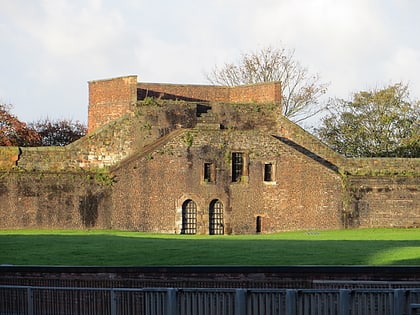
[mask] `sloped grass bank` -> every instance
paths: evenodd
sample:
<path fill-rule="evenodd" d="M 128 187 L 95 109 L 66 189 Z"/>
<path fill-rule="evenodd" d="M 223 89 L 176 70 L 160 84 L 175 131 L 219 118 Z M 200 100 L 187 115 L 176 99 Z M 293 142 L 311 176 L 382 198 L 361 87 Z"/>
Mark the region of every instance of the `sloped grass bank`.
<path fill-rule="evenodd" d="M 66 266 L 142 266 L 165 265 L 291 265 L 420 265 L 420 229 L 360 229 L 358 230 L 310 231 L 289 232 L 261 235 L 191 236 L 115 231 L 92 230 L 88 231 L 50 230 L 0 230 L 0 265 L 43 265 Z"/>

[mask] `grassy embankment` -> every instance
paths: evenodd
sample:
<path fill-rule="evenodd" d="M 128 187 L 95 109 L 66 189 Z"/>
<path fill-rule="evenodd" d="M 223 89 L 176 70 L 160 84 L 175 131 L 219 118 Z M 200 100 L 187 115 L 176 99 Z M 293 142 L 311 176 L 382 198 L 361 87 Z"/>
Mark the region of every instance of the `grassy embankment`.
<path fill-rule="evenodd" d="M 420 265 L 420 229 L 361 229 L 359 230 L 346 230 L 310 232 L 290 232 L 262 235 L 191 236 L 96 230 L 86 231 L 28 230 L 0 230 L 0 264 L 24 265 L 111 266 L 189 265 Z"/>

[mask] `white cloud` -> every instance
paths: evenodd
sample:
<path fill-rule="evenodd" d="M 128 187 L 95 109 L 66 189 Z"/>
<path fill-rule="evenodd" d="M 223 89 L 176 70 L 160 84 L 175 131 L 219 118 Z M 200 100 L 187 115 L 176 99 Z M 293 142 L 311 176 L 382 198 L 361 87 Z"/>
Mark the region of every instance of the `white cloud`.
<path fill-rule="evenodd" d="M 130 74 L 139 74 L 139 80 L 165 82 L 206 83 L 204 72 L 211 70 L 214 65 L 237 60 L 242 53 L 269 45 L 295 49 L 295 57 L 312 72 L 318 72 L 324 80 L 331 82 L 329 96 L 347 97 L 350 93 L 382 82 L 407 81 L 420 92 L 420 81 L 415 71 L 419 66 L 420 43 L 416 39 L 419 24 L 417 14 L 420 2 L 408 0 L 356 0 L 351 2 L 342 0 L 217 0 L 213 1 L 197 0 L 166 1 L 160 0 L 128 0 L 117 2 L 106 0 L 46 0 L 40 1 L 0 0 L 0 34 L 3 48 L 0 63 L 2 74 L 0 78 L 0 98 L 9 99 L 14 103 L 17 114 L 27 120 L 47 115 L 54 117 L 73 114 L 78 119 L 86 119 L 87 101 L 87 85 L 85 81 Z"/>
<path fill-rule="evenodd" d="M 420 69 L 420 50 L 407 47 L 401 47 L 396 50 L 393 56 L 387 62 L 385 66 L 386 80 L 392 80 L 393 83 L 402 82 L 408 84 L 412 92 L 411 94 L 416 96 L 417 98 L 420 97 L 420 85 L 418 69 Z"/>
<path fill-rule="evenodd" d="M 360 0 L 355 1 L 317 0 L 307 0 L 303 1 L 281 1 L 271 7 L 259 9 L 256 24 L 255 34 L 265 34 L 264 42 L 282 41 L 288 47 L 295 48 L 296 57 L 305 65 L 331 80 L 335 78 L 337 73 L 341 72 L 352 80 L 356 80 L 363 71 L 368 69 L 377 59 L 379 53 L 387 40 L 385 24 L 380 15 L 380 10 L 372 6 L 372 2 Z M 347 79 L 343 80 L 344 76 L 340 76 L 340 80 L 347 81 Z"/>

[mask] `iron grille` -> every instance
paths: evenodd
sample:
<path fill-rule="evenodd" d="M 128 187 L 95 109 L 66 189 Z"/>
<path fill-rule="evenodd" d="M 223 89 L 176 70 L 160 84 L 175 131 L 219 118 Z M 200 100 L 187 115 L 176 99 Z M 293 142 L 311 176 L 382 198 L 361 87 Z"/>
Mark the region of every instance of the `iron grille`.
<path fill-rule="evenodd" d="M 212 235 L 223 235 L 224 233 L 223 211 L 223 206 L 222 202 L 218 200 L 215 200 L 211 202 L 209 212 L 209 234 Z"/>
<path fill-rule="evenodd" d="M 182 227 L 181 234 L 196 234 L 197 230 L 197 208 L 196 204 L 193 200 L 189 199 L 184 202 L 182 208 Z"/>

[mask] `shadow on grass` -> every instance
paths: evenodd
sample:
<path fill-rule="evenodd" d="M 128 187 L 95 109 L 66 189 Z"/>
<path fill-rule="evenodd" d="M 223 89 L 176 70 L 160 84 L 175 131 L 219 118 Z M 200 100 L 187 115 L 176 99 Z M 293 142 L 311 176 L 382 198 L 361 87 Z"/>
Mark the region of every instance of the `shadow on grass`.
<path fill-rule="evenodd" d="M 222 237 L 214 238 L 210 237 L 180 236 L 170 236 L 160 237 L 148 236 L 134 237 L 102 234 L 88 235 L 64 235 L 60 234 L 42 235 L 0 234 L 0 264 L 25 265 L 105 266 L 139 266 L 174 265 L 247 265 L 252 266 L 289 265 L 420 265 L 420 240 L 311 240 L 267 239 L 255 237 L 235 239 L 235 237 Z"/>

